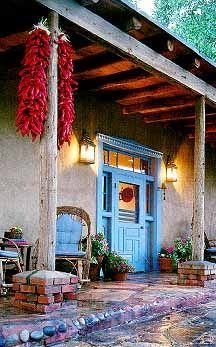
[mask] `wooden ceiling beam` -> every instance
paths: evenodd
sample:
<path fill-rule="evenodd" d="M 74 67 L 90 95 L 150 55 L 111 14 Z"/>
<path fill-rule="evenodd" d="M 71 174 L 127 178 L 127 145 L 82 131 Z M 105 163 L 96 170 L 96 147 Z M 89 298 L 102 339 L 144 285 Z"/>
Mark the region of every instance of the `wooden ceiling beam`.
<path fill-rule="evenodd" d="M 206 142 L 216 141 L 216 132 L 212 133 L 206 133 L 205 140 L 206 138 Z M 193 139 L 195 138 L 195 134 L 193 133 L 189 133 L 188 136 L 189 139 Z"/>
<path fill-rule="evenodd" d="M 206 125 L 206 126 L 205 130 L 206 134 L 216 133 L 216 125 Z"/>
<path fill-rule="evenodd" d="M 93 44 L 88 45 L 76 50 L 74 50 L 73 57 L 73 61 L 77 61 L 82 59 L 88 57 L 94 56 L 105 52 L 106 50 L 106 48 L 95 43 L 91 43 Z"/>
<path fill-rule="evenodd" d="M 98 66 L 87 69 L 81 72 L 78 72 L 74 74 L 74 78 L 78 80 L 86 80 L 95 78 L 100 77 L 108 76 L 116 74 L 120 72 L 123 72 L 131 70 L 136 69 L 136 65 L 130 61 L 124 60 L 117 60 L 116 62 L 112 62 L 101 65 L 103 66 Z"/>
<path fill-rule="evenodd" d="M 194 119 L 194 108 L 189 108 L 179 111 L 172 111 L 168 113 L 164 112 L 159 114 L 157 113 L 153 115 L 148 115 L 145 117 L 143 119 L 145 123 L 154 123 L 173 122 L 177 121 L 182 120 Z"/>
<path fill-rule="evenodd" d="M 107 46 L 112 51 L 142 68 L 151 73 L 167 79 L 169 81 L 175 82 L 189 89 L 196 94 L 205 96 L 208 102 L 216 106 L 216 89 L 202 80 L 182 68 L 135 39 L 98 15 L 90 11 L 73 0 L 51 0 L 38 0 L 36 1 L 53 10 L 73 23 L 84 33 L 91 38 L 92 37 Z"/>
<path fill-rule="evenodd" d="M 206 126 L 209 125 L 216 125 L 216 119 L 210 120 L 208 119 L 211 119 L 207 117 L 210 115 L 212 116 L 212 115 L 216 117 L 216 113 L 211 113 L 213 114 L 206 114 L 206 123 L 205 121 Z M 195 122 L 191 122 L 191 120 L 189 123 L 185 123 L 184 126 L 184 128 L 195 128 Z"/>
<path fill-rule="evenodd" d="M 163 79 L 148 75 L 148 77 L 141 75 L 141 76 L 122 78 L 122 80 L 119 76 L 119 79 L 115 81 L 111 82 L 107 82 L 97 86 L 97 87 L 93 89 L 89 88 L 93 91 L 115 91 L 139 89 L 140 88 L 146 87 L 164 82 Z"/>
<path fill-rule="evenodd" d="M 3 37 L 0 38 L 0 52 L 4 52 L 8 50 L 13 47 L 24 44 L 28 35 L 28 32 L 26 31 L 22 32 L 20 32 Z"/>
<path fill-rule="evenodd" d="M 169 35 L 162 35 L 156 27 L 152 31 L 152 26 L 147 23 L 140 20 L 133 16 L 131 19 L 124 24 L 122 29 L 133 37 L 146 45 L 157 52 L 170 59 L 174 58 L 183 52 L 182 47 L 178 42 L 174 42 L 174 39 Z"/>
<path fill-rule="evenodd" d="M 149 114 L 158 113 L 166 111 L 177 110 L 181 110 L 188 107 L 193 106 L 195 102 L 195 98 L 191 98 L 191 96 L 187 97 L 181 97 L 175 98 L 177 97 L 166 99 L 165 98 L 158 100 L 154 100 L 147 102 L 142 103 L 123 107 L 122 112 L 124 114 L 135 114 L 133 113 Z"/>
<path fill-rule="evenodd" d="M 166 113 L 162 113 L 153 115 L 150 115 L 146 117 L 144 117 L 144 122 L 149 123 L 156 123 L 169 122 L 184 121 L 191 120 L 195 118 L 195 112 L 194 108 L 190 109 L 183 110 L 179 112 L 180 111 Z M 210 119 L 210 117 L 216 117 L 216 113 L 214 112 L 208 112 L 210 113 L 206 113 L 206 119 Z"/>
<path fill-rule="evenodd" d="M 139 89 L 135 91 L 130 92 L 132 91 L 127 92 L 124 96 L 118 99 L 116 99 L 116 102 L 122 105 L 130 105 L 132 104 L 141 102 L 150 97 L 157 98 L 167 96 L 185 95 L 188 94 L 188 90 L 179 87 L 179 86 L 175 85 L 171 85 L 167 83 L 163 83 L 163 84 L 149 86 L 149 87 Z M 115 98 L 115 93 L 113 97 Z"/>
<path fill-rule="evenodd" d="M 153 36 L 159 32 L 158 28 L 155 27 L 153 31 L 153 29 L 151 25 L 144 21 L 137 18 L 137 17 L 134 16 L 132 17 L 122 25 L 121 29 L 125 31 L 132 36 L 138 40 L 141 40 L 148 37 L 148 38 Z"/>

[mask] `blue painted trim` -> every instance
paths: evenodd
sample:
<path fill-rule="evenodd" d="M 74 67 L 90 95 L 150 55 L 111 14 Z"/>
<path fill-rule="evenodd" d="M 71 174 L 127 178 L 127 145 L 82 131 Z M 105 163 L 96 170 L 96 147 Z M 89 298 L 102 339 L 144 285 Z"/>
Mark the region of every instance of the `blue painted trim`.
<path fill-rule="evenodd" d="M 145 180 L 152 182 L 154 182 L 154 197 L 153 216 L 146 215 L 142 223 L 145 231 L 145 222 L 151 222 L 153 229 L 152 252 L 153 270 L 158 270 L 158 253 L 161 247 L 161 242 L 160 238 L 161 230 L 161 191 L 157 188 L 161 186 L 160 177 L 162 153 L 141 145 L 133 141 L 118 138 L 114 138 L 103 134 L 98 134 L 98 164 L 97 187 L 97 230 L 102 230 L 102 221 L 103 217 L 111 217 L 111 235 L 114 235 L 115 225 L 117 217 L 114 212 L 117 211 L 117 206 L 118 200 L 116 194 L 116 186 L 117 182 L 116 177 L 122 174 L 129 183 L 130 178 L 135 185 L 136 181 Z M 109 166 L 103 165 L 103 148 L 104 144 L 111 148 L 117 148 L 118 150 L 141 156 L 147 156 L 155 159 L 155 177 L 138 173 L 132 172 Z M 102 213 L 102 183 L 103 171 L 111 174 L 112 178 L 112 194 L 113 198 L 111 211 Z M 114 236 L 111 239 L 111 249 L 116 250 L 116 242 Z M 146 195 L 144 190 L 143 193 L 143 207 L 144 209 Z M 143 186 L 145 189 L 145 185 L 143 182 Z"/>
<path fill-rule="evenodd" d="M 141 156 L 146 156 L 154 158 L 162 158 L 163 153 L 152 149 L 146 146 L 143 146 L 136 142 L 132 140 L 123 139 L 121 138 L 108 136 L 103 134 L 98 134 L 98 138 L 101 143 L 102 141 L 104 145 L 105 144 L 109 145 L 109 147 L 116 148 L 119 150 L 121 150 Z"/>
<path fill-rule="evenodd" d="M 103 170 L 103 143 L 100 141 L 98 141 L 98 154 L 97 158 L 98 162 L 97 177 L 97 181 L 96 183 L 97 187 L 96 194 L 97 198 L 96 211 L 96 229 L 97 231 L 101 231 L 102 229 L 102 188 Z"/>
<path fill-rule="evenodd" d="M 156 173 L 154 186 L 155 184 L 154 195 L 154 208 L 155 220 L 153 232 L 154 237 L 153 242 L 153 248 L 154 246 L 153 253 L 153 270 L 159 270 L 158 258 L 158 254 L 161 248 L 161 230 L 163 230 L 162 222 L 161 217 L 162 198 L 161 191 L 158 187 L 161 187 L 161 168 L 162 160 L 160 159 L 156 161 L 155 172 Z"/>

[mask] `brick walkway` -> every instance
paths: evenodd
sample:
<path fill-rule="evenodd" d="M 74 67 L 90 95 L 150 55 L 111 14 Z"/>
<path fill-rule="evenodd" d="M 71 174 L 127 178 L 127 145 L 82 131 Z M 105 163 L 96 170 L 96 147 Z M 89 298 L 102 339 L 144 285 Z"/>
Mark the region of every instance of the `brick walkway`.
<path fill-rule="evenodd" d="M 150 274 L 141 274 L 131 275 L 127 281 L 123 282 L 95 282 L 83 287 L 79 292 L 77 300 L 72 302 L 65 308 L 60 311 L 56 311 L 46 315 L 30 314 L 18 309 L 11 307 L 9 299 L 1 298 L 0 311 L 0 346 L 4 346 L 1 341 L 9 342 L 10 346 L 18 344 L 21 332 L 26 331 L 26 335 L 33 332 L 38 332 L 38 338 L 47 345 L 52 343 L 64 341 L 70 337 L 74 337 L 78 334 L 83 335 L 88 334 L 89 332 L 115 326 L 137 318 L 152 315 L 160 315 L 178 309 L 197 306 L 200 302 L 206 302 L 216 298 L 216 293 L 210 289 L 198 287 L 186 287 L 177 285 L 177 276 L 174 274 L 165 274 L 154 273 Z M 53 336 L 44 335 L 44 328 L 48 326 L 52 328 Z"/>

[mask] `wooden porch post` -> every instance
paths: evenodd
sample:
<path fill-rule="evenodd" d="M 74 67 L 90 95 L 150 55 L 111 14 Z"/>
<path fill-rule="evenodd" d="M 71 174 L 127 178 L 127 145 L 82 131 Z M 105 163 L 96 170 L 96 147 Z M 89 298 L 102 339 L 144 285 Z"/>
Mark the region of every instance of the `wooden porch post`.
<path fill-rule="evenodd" d="M 38 269 L 55 270 L 55 254 L 56 232 L 56 215 L 57 193 L 57 97 L 58 99 L 57 90 L 57 43 L 56 45 L 58 30 L 58 14 L 52 10 L 49 15 L 49 29 L 51 33 L 51 48 L 50 63 L 48 71 L 48 113 L 43 136 L 40 145 L 40 216 L 39 239 Z"/>
<path fill-rule="evenodd" d="M 203 262 L 204 256 L 204 203 L 205 181 L 205 98 L 202 96 L 196 98 L 195 115 L 195 137 L 194 160 L 194 200 L 193 207 L 194 205 L 193 218 L 192 250 L 192 260 L 195 261 L 199 260 Z"/>

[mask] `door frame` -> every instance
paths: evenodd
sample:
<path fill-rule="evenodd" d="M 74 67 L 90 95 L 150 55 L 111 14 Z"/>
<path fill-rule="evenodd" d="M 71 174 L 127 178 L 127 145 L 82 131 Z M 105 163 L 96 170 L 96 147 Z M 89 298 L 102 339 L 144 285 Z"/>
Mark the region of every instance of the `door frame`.
<path fill-rule="evenodd" d="M 144 157 L 155 158 L 154 190 L 154 194 L 153 199 L 154 203 L 153 208 L 154 220 L 152 234 L 152 270 L 158 270 L 158 254 L 161 247 L 161 241 L 160 237 L 162 228 L 161 223 L 161 200 L 162 202 L 161 192 L 159 188 L 161 185 L 161 162 L 163 153 L 151 149 L 131 140 L 113 137 L 102 134 L 98 134 L 97 137 L 98 148 L 97 155 L 98 168 L 97 175 L 97 196 L 96 219 L 97 232 L 102 230 L 103 222 L 102 200 L 103 172 L 115 173 L 119 174 L 124 173 L 129 177 L 131 172 L 129 171 L 107 166 L 103 164 L 103 150 L 105 146 L 110 148 L 112 150 L 122 151 L 129 154 Z M 110 214 L 111 222 L 110 228 L 114 231 L 115 225 L 115 218 L 113 218 L 113 207 L 111 212 L 107 212 L 108 217 Z M 136 176 L 140 178 L 145 175 L 133 172 L 134 179 Z M 112 237 L 111 242 L 111 250 L 114 250 L 114 241 Z M 112 188 L 114 188 L 114 179 L 112 176 Z M 148 177 L 146 174 L 145 176 L 148 181 Z M 151 180 L 151 176 L 149 176 L 149 180 Z"/>
<path fill-rule="evenodd" d="M 146 196 L 145 192 L 146 186 L 146 175 L 134 175 L 134 173 L 124 170 L 118 170 L 114 175 L 115 187 L 115 191 L 113 195 L 114 201 L 113 203 L 114 207 L 114 230 L 111 230 L 112 237 L 114 240 L 114 250 L 118 252 L 118 236 L 119 232 L 115 232 L 121 228 L 125 229 L 130 228 L 136 229 L 139 228 L 140 237 L 140 241 L 143 246 L 144 244 L 143 255 L 144 255 L 143 262 L 143 270 L 139 269 L 138 271 L 146 271 L 146 267 L 145 258 L 146 254 L 145 225 L 145 200 Z M 124 223 L 119 221 L 119 182 L 123 182 L 135 185 L 139 187 L 139 195 L 138 214 L 139 218 L 137 223 L 132 223 L 128 222 Z"/>

